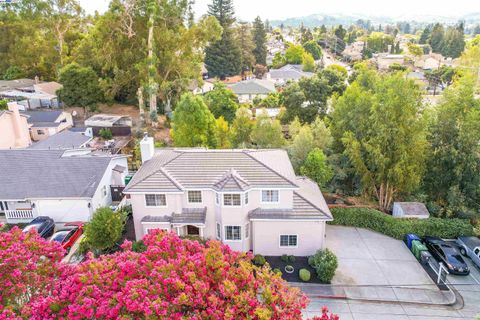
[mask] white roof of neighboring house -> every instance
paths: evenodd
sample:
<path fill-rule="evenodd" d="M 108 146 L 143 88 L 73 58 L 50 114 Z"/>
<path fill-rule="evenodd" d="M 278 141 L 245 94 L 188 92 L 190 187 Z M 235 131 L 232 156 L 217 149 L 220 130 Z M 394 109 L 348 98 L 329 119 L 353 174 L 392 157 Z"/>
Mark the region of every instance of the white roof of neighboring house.
<path fill-rule="evenodd" d="M 261 113 L 264 112 L 266 112 L 269 117 L 271 118 L 275 118 L 279 115 L 280 111 L 280 108 L 258 108 L 254 110 L 257 116 Z"/>
<path fill-rule="evenodd" d="M 33 85 L 37 82 L 33 79 L 18 79 L 14 80 L 0 80 L 0 92 L 18 89 L 25 88 L 29 88 L 33 89 Z"/>
<path fill-rule="evenodd" d="M 253 80 L 248 80 L 239 82 L 229 86 L 234 93 L 238 95 L 247 94 L 268 94 L 276 91 L 274 82 L 267 80 L 251 79 Z"/>
<path fill-rule="evenodd" d="M 114 126 L 115 123 L 122 119 L 127 118 L 125 119 L 130 119 L 130 117 L 128 116 L 119 115 L 105 114 L 96 114 L 85 121 L 85 126 L 92 127 L 110 127 Z"/>
<path fill-rule="evenodd" d="M 34 144 L 29 148 L 34 149 L 41 149 L 45 150 L 52 149 L 59 149 L 59 150 L 80 148 L 93 139 L 79 132 L 66 130 L 54 135 L 53 135 L 46 139 Z"/>
<path fill-rule="evenodd" d="M 272 79 L 285 80 L 298 80 L 303 77 L 311 77 L 315 74 L 311 72 L 304 72 L 303 70 L 303 66 L 301 65 L 292 65 L 288 64 L 290 65 L 286 65 L 279 69 L 271 69 L 269 73 L 270 73 L 270 78 Z"/>

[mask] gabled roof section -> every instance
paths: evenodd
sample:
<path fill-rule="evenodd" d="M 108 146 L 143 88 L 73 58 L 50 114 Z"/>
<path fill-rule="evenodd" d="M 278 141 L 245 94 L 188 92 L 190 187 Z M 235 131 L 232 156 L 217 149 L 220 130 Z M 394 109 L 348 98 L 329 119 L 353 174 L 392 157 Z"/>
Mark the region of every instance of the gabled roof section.
<path fill-rule="evenodd" d="M 24 111 L 26 112 L 21 112 L 21 113 L 29 116 L 28 123 L 53 123 L 57 121 L 57 120 L 63 112 L 64 111 Z"/>
<path fill-rule="evenodd" d="M 266 150 L 256 156 L 251 155 L 252 150 L 217 150 L 195 149 L 160 149 L 152 159 L 144 163 L 127 187 L 124 192 L 145 192 L 145 190 L 162 192 L 173 189 L 172 183 L 177 186 L 176 192 L 185 189 L 197 189 L 222 188 L 226 190 L 233 188 L 244 190 L 251 188 L 294 188 L 298 188 L 290 176 L 291 165 L 288 157 L 277 150 Z M 283 155 L 277 159 L 278 164 L 273 164 L 275 155 Z M 157 173 L 160 171 L 165 177 L 160 179 Z M 272 152 L 271 157 L 266 154 Z M 287 169 L 281 169 L 283 165 Z"/>
<path fill-rule="evenodd" d="M 232 168 L 232 169 L 228 172 L 217 182 L 212 187 L 218 191 L 243 191 L 247 190 L 250 186 L 248 182 L 243 179 L 236 171 L 236 170 Z"/>
<path fill-rule="evenodd" d="M 268 94 L 276 91 L 275 86 L 273 82 L 268 80 L 263 80 L 256 79 L 252 80 L 248 80 L 239 82 L 230 86 L 230 87 L 235 94 Z"/>
<path fill-rule="evenodd" d="M 79 148 L 83 146 L 87 143 L 93 139 L 81 133 L 66 130 L 49 137 L 42 141 L 38 142 L 34 144 L 29 148 L 34 149 L 41 149 L 45 150 L 52 149 L 61 149 L 59 150 L 68 149 L 72 149 Z"/>
<path fill-rule="evenodd" d="M 0 170 L 1 174 L 0 193 L 0 198 L 4 200 L 10 199 L 55 198 L 92 198 L 112 159 L 118 156 L 64 156 L 64 151 L 56 150 L 15 149 L 17 150 L 0 150 Z"/>

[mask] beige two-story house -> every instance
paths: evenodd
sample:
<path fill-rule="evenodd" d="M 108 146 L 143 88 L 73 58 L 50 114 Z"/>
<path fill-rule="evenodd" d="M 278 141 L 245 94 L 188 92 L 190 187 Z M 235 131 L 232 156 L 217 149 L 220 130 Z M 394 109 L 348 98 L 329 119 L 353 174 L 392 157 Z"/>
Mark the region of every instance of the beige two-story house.
<path fill-rule="evenodd" d="M 158 229 L 174 232 L 181 236 L 191 235 L 211 239 L 217 239 L 230 246 L 233 250 L 246 251 L 268 255 L 290 254 L 300 256 L 307 256 L 324 247 L 325 225 L 332 217 L 318 186 L 308 178 L 295 176 L 287 154 L 284 150 L 218 150 L 196 149 L 154 149 L 152 138 L 145 137 L 140 144 L 144 163 L 123 192 L 129 196 L 132 205 L 136 236 L 139 240 L 153 230 Z"/>

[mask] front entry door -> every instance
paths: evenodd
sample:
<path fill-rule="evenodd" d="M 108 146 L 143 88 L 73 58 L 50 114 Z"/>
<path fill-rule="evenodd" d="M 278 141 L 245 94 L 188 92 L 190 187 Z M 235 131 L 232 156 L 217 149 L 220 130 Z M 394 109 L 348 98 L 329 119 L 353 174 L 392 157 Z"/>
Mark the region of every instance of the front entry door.
<path fill-rule="evenodd" d="M 199 228 L 194 226 L 188 225 L 187 228 L 187 234 L 190 236 L 198 236 L 200 235 L 200 231 Z"/>

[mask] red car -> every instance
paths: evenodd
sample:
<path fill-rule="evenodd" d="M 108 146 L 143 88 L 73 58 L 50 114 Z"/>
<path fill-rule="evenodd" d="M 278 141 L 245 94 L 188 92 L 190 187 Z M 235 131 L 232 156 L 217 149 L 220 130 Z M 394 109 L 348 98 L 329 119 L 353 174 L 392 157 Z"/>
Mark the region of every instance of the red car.
<path fill-rule="evenodd" d="M 73 245 L 83 233 L 83 227 L 85 225 L 81 222 L 72 222 L 64 225 L 64 229 L 59 230 L 52 235 L 50 241 L 55 241 L 59 242 L 68 253 Z"/>

